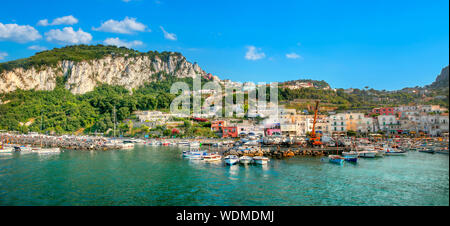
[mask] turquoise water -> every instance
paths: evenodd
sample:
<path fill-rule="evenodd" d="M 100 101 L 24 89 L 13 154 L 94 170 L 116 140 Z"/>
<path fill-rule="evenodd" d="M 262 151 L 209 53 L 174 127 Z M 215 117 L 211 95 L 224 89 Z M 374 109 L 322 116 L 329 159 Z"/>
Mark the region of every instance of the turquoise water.
<path fill-rule="evenodd" d="M 320 158 L 306 157 L 299 157 L 283 160 L 272 160 L 268 166 L 226 166 L 222 164 L 208 164 L 181 159 L 181 149 L 170 147 L 153 147 L 138 146 L 133 150 L 100 152 L 65 151 L 58 155 L 16 154 L 9 156 L 0 156 L 0 205 L 449 205 L 449 155 L 411 152 L 406 156 L 389 156 L 379 159 L 359 159 L 357 164 L 347 163 L 341 166 L 325 162 L 321 162 Z"/>

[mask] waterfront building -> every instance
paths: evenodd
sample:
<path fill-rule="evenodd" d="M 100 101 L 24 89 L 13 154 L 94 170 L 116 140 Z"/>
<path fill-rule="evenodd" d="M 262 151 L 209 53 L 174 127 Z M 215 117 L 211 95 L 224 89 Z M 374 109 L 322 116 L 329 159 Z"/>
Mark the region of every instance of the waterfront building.
<path fill-rule="evenodd" d="M 448 113 L 445 113 L 441 115 L 422 115 L 419 117 L 419 121 L 418 128 L 419 132 L 423 132 L 430 135 L 434 136 L 438 136 L 444 133 L 448 133 L 449 131 L 449 122 Z"/>
<path fill-rule="evenodd" d="M 346 133 L 347 131 L 346 118 L 346 114 L 344 113 L 337 113 L 339 114 L 330 115 L 330 119 L 329 121 L 331 130 L 331 134 L 339 134 Z"/>
<path fill-rule="evenodd" d="M 380 115 L 376 118 L 378 118 L 378 125 L 380 130 L 390 133 L 395 133 L 400 129 L 400 125 L 395 115 Z"/>

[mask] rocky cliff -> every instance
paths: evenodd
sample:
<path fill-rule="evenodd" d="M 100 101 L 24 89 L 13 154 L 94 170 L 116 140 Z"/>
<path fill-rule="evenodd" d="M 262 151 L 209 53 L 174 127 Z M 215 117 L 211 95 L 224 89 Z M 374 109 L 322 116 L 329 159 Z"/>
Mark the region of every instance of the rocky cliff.
<path fill-rule="evenodd" d="M 75 94 L 82 94 L 93 90 L 97 84 L 102 83 L 113 85 L 119 85 L 131 90 L 140 86 L 147 82 L 151 82 L 158 79 L 162 79 L 162 75 L 169 76 L 174 76 L 179 78 L 200 76 L 211 79 L 219 79 L 204 71 L 195 63 L 193 64 L 187 61 L 185 57 L 180 54 L 166 52 L 164 56 L 142 54 L 138 55 L 128 56 L 128 54 L 118 56 L 113 54 L 107 54 L 101 57 L 94 59 L 73 61 L 65 59 L 57 61 L 51 65 L 34 65 L 26 67 L 15 66 L 6 70 L 0 70 L 0 92 L 10 92 L 18 89 L 53 90 L 56 86 L 58 76 L 64 77 L 65 87 Z"/>
<path fill-rule="evenodd" d="M 430 86 L 433 88 L 444 88 L 449 86 L 449 66 L 445 66 L 441 71 L 441 72 L 437 77 L 435 81 Z"/>

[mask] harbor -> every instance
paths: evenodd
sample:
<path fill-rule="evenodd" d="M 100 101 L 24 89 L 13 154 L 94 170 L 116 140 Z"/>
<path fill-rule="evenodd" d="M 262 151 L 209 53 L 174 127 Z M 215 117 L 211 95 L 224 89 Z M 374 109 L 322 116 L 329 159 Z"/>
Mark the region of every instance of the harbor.
<path fill-rule="evenodd" d="M 0 205 L 183 205 L 301 205 L 305 206 L 378 205 L 411 205 L 444 206 L 449 204 L 449 162 L 448 155 L 423 153 L 418 151 L 408 151 L 406 155 L 377 158 L 359 158 L 357 163 L 332 164 L 318 156 L 296 156 L 282 159 L 272 158 L 265 164 L 248 163 L 228 165 L 223 158 L 219 161 L 208 161 L 183 157 L 183 151 L 192 151 L 192 148 L 172 145 L 168 146 L 135 145 L 133 149 L 121 150 L 97 151 L 63 150 L 57 154 L 45 155 L 17 153 L 10 155 L 0 155 Z M 218 150 L 211 149 L 211 154 Z"/>

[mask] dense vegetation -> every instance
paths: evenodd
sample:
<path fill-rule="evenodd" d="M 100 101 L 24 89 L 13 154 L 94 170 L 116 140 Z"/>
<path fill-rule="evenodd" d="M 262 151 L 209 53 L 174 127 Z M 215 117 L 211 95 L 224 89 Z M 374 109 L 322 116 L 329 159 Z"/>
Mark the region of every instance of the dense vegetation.
<path fill-rule="evenodd" d="M 123 47 L 109 46 L 100 45 L 82 45 L 68 46 L 40 52 L 31 57 L 8 62 L 0 63 L 0 73 L 20 67 L 21 68 L 28 69 L 32 67 L 39 68 L 43 66 L 55 66 L 59 61 L 68 60 L 77 62 L 104 58 L 106 56 L 114 56 L 112 57 L 121 56 L 131 57 L 142 56 L 149 56 L 152 60 L 156 55 L 161 59 L 166 59 L 168 56 L 173 55 L 181 56 L 181 53 L 165 52 L 160 53 L 156 51 L 150 51 L 145 53 Z"/>
<path fill-rule="evenodd" d="M 326 81 L 322 80 L 318 81 L 320 80 L 304 79 L 300 79 L 298 80 L 287 81 L 280 84 L 283 85 L 292 85 L 300 83 L 311 83 L 313 84 L 315 88 L 321 89 L 325 88 L 330 87 L 328 83 Z"/>
<path fill-rule="evenodd" d="M 94 91 L 81 95 L 75 95 L 63 88 L 62 81 L 53 91 L 17 90 L 13 92 L 5 94 L 1 97 L 4 103 L 0 105 L 0 129 L 25 132 L 32 131 L 48 132 L 53 131 L 57 133 L 74 132 L 81 129 L 87 132 L 104 132 L 113 127 L 114 117 L 119 122 L 129 117 L 134 110 L 142 110 L 169 109 L 171 103 L 175 95 L 170 94 L 170 85 L 176 81 L 184 81 L 192 84 L 190 77 L 183 79 L 170 79 L 144 85 L 138 89 L 132 94 L 126 89 L 122 87 L 103 84 L 96 87 Z"/>

